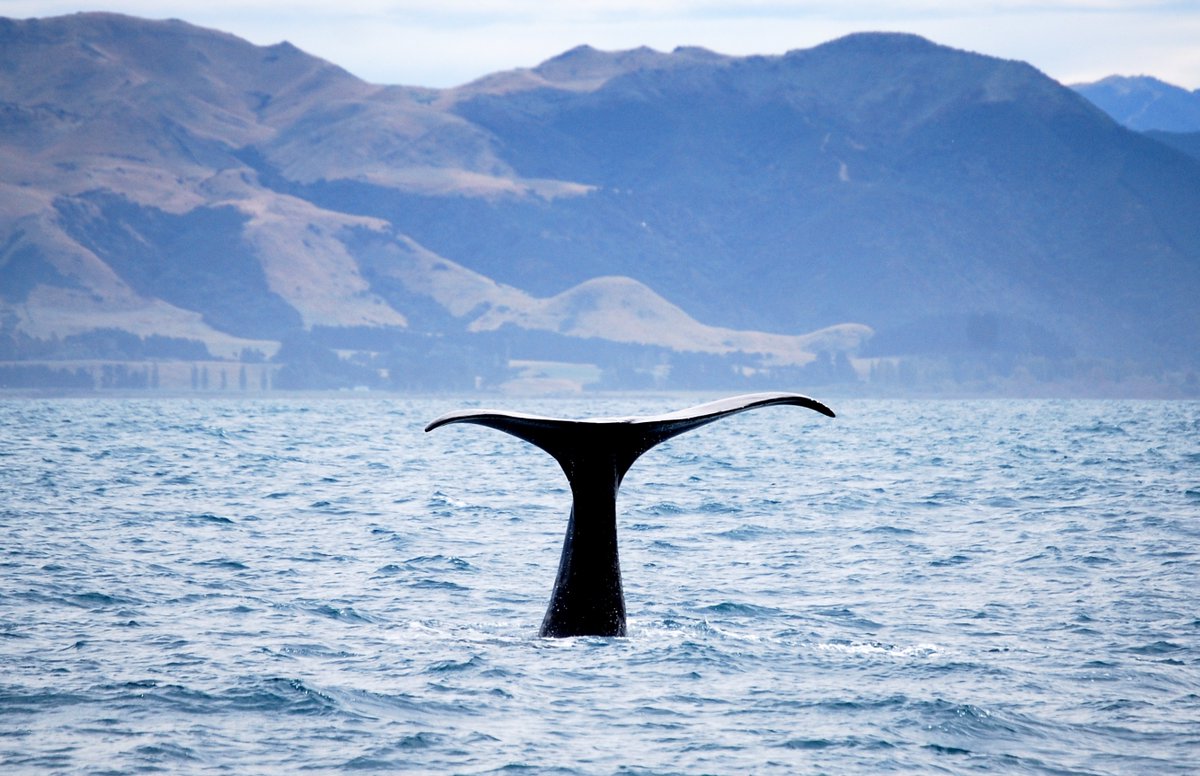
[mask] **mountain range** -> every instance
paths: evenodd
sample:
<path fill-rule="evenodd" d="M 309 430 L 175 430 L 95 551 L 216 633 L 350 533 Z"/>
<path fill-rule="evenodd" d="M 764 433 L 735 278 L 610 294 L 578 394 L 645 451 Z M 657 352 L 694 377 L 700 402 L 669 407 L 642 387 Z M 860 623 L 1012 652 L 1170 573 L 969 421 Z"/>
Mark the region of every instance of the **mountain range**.
<path fill-rule="evenodd" d="M 1112 76 L 1093 83 L 1073 85 L 1074 89 L 1087 98 L 1124 126 L 1143 132 L 1150 137 L 1196 158 L 1200 158 L 1200 90 L 1190 91 L 1149 76 Z"/>
<path fill-rule="evenodd" d="M 1075 89 L 1123 125 L 1135 130 L 1186 133 L 1200 132 L 1200 89 L 1190 91 L 1149 76 L 1111 76 L 1093 83 L 1072 85 Z"/>
<path fill-rule="evenodd" d="M 546 361 L 596 364 L 608 387 L 834 379 L 880 379 L 919 363 L 925 376 L 975 374 L 1077 379 L 1096 374 L 1186 375 L 1200 364 L 1200 162 L 1180 147 L 1123 126 L 1083 96 L 1024 64 L 955 50 L 907 34 L 860 34 L 779 56 L 729 57 L 698 48 L 605 52 L 582 46 L 540 64 L 444 90 L 369 84 L 286 43 L 265 47 L 178 21 L 150 21 L 107 13 L 0 22 L 0 332 L 10 359 L 49 359 L 93 347 L 102 334 L 205 351 L 214 359 L 266 358 L 307 367 L 291 374 L 297 385 L 323 384 L 342 367 L 356 384 L 386 374 L 395 386 L 423 387 L 419 376 L 445 369 L 476 385 L 508 381 L 515 363 Z"/>

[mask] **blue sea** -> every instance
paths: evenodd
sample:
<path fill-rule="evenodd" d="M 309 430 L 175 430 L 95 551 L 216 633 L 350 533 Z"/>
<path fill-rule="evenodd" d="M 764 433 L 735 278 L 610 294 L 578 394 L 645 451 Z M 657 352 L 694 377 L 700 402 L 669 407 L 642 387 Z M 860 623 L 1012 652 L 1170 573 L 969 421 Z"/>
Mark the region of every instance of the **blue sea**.
<path fill-rule="evenodd" d="M 546 454 L 498 431 L 462 424 L 423 434 L 423 425 L 443 412 L 482 405 L 567 416 L 647 414 L 676 409 L 718 396 L 648 396 L 588 399 L 361 398 L 211 399 L 11 399 L 0 402 L 0 768 L 3 774 L 227 773 L 836 774 L 1191 774 L 1200 772 L 1200 403 L 1111 401 L 896 401 L 829 398 L 836 420 L 794 407 L 764 407 L 677 437 L 640 458 L 622 486 L 618 523 L 629 623 L 628 638 L 541 639 L 537 634 L 557 568 L 570 500 L 565 478 Z"/>

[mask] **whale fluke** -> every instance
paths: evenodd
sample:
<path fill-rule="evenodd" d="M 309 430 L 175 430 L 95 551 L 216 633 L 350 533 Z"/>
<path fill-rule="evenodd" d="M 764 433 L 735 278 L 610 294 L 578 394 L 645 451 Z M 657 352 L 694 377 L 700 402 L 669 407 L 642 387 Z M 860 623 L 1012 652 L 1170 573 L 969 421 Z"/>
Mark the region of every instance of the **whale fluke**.
<path fill-rule="evenodd" d="M 474 423 L 509 433 L 546 451 L 559 463 L 570 484 L 573 502 L 555 586 L 540 632 L 545 637 L 586 636 L 625 636 L 626 617 L 619 565 L 616 520 L 616 497 L 624 475 L 639 456 L 665 440 L 733 414 L 770 405 L 802 406 L 834 418 L 834 412 L 821 402 L 801 394 L 776 392 L 736 396 L 661 415 L 573 420 L 494 410 L 470 410 L 448 413 L 427 424 L 426 432 L 453 423 Z"/>

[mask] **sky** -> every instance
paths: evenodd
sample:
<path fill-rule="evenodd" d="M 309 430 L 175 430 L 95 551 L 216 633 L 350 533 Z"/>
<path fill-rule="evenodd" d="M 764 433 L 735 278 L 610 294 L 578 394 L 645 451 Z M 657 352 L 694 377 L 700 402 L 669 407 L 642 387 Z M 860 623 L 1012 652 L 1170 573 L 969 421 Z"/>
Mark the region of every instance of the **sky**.
<path fill-rule="evenodd" d="M 1200 0 L 769 0 L 360 0 L 100 0 L 101 5 L 82 5 L 76 0 L 0 0 L 0 16 L 23 18 L 102 10 L 158 19 L 174 18 L 228 32 L 262 46 L 287 41 L 373 83 L 436 87 L 455 86 L 493 72 L 534 65 L 582 43 L 609 51 L 645 46 L 664 51 L 691 44 L 729 55 L 779 54 L 861 31 L 899 31 L 919 34 L 938 43 L 1003 58 L 1026 61 L 1062 83 L 1092 82 L 1108 75 L 1150 75 L 1189 89 L 1200 89 Z"/>

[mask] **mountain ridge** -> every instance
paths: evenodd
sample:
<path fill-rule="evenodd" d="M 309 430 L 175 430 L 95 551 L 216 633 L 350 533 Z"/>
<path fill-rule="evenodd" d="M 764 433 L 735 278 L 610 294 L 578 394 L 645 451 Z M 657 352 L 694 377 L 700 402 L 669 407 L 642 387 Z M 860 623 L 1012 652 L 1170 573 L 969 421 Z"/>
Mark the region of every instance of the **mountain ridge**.
<path fill-rule="evenodd" d="M 1023 63 L 954 50 L 908 34 L 863 33 L 778 56 L 730 57 L 695 48 L 614 52 L 578 47 L 542 63 L 445 90 L 367 83 L 286 43 L 262 47 L 181 22 L 153 22 L 108 13 L 0 22 L 0 335 L 61 339 L 102 327 L 205 341 L 213 353 L 271 352 L 299 331 L 352 339 L 365 330 L 486 347 L 518 330 L 553 338 L 586 362 L 602 341 L 662 352 L 630 359 L 642 364 L 690 352 L 738 359 L 737 375 L 816 363 L 821 352 L 869 360 L 927 353 L 930 327 L 951 327 L 995 368 L 1011 369 L 1010 357 L 1134 359 L 1158 368 L 1196 365 L 1200 322 L 1187 300 L 1200 293 L 1200 235 L 1189 213 L 1200 212 L 1200 165 L 1191 157 L 1122 128 L 1086 99 Z"/>
<path fill-rule="evenodd" d="M 1140 131 L 1154 130 L 1178 133 L 1200 132 L 1200 89 L 1191 91 L 1150 76 L 1125 76 L 1113 75 L 1092 83 L 1073 84 L 1072 88 L 1086 97 L 1124 126 Z"/>

